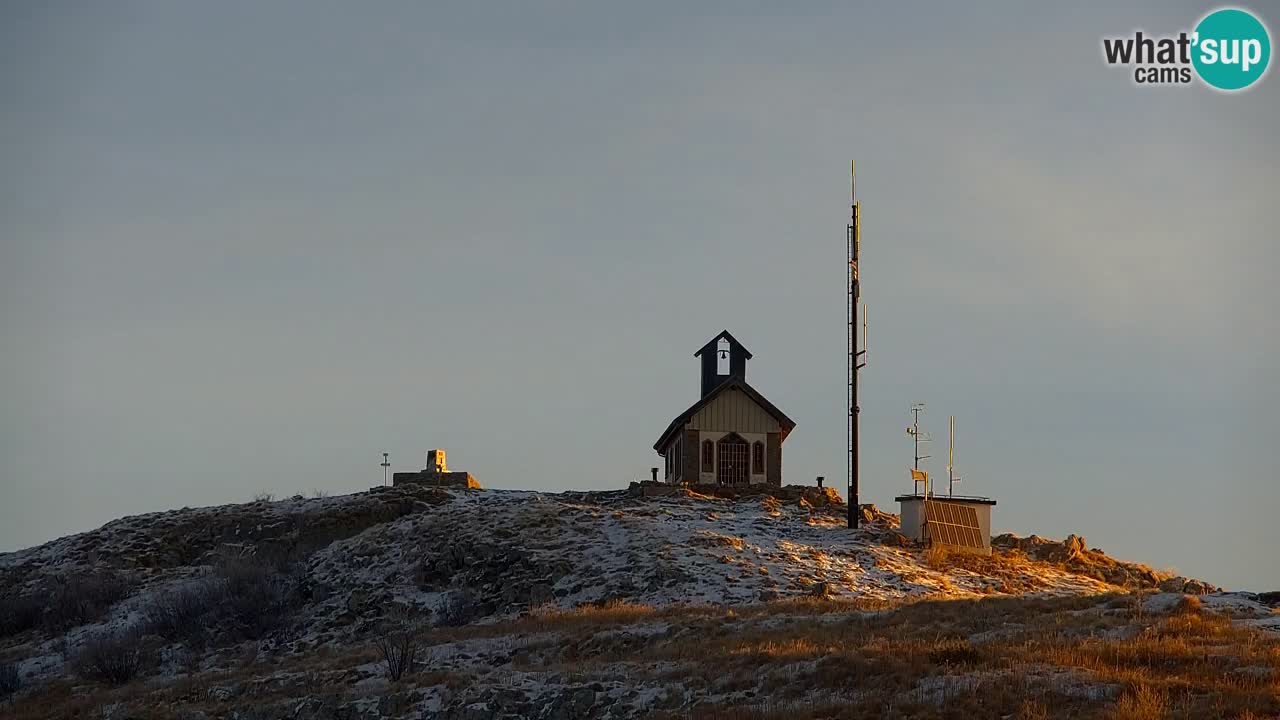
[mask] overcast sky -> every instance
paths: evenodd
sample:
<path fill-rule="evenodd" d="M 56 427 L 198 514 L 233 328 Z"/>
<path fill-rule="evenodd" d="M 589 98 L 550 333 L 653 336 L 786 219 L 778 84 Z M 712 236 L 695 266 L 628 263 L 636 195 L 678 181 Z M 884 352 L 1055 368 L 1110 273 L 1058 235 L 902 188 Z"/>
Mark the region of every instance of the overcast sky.
<path fill-rule="evenodd" d="M 661 463 L 650 446 L 671 419 L 698 398 L 697 347 L 726 327 L 754 353 L 747 379 L 799 424 L 784 446 L 784 482 L 845 478 L 845 247 L 849 159 L 856 158 L 864 218 L 863 283 L 871 318 L 869 365 L 863 372 L 863 499 L 894 510 L 893 496 L 910 489 L 909 404 L 926 401 L 925 425 L 938 438 L 930 470 L 943 476 L 947 415 L 956 415 L 961 491 L 995 497 L 994 529 L 1060 538 L 1073 531 L 1113 555 L 1244 589 L 1280 589 L 1280 479 L 1277 475 L 1280 327 L 1276 295 L 1280 77 L 1233 96 L 1193 87 L 1142 88 L 1101 60 L 1101 37 L 1188 30 L 1210 5 L 1164 2 L 1080 5 L 881 3 L 824 3 L 5 3 L 0 18 L 0 550 L 13 550 L 146 510 L 246 501 L 256 493 L 353 492 L 380 483 L 384 449 L 397 471 L 421 468 L 426 448 L 446 447 L 451 465 L 496 488 L 619 488 Z"/>

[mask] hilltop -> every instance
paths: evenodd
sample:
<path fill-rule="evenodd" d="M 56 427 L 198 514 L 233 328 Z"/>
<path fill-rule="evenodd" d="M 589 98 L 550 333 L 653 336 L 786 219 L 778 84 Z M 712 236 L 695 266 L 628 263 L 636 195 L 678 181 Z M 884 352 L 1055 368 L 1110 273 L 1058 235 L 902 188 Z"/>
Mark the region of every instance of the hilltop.
<path fill-rule="evenodd" d="M 649 499 L 625 492 L 546 493 L 402 486 L 337 497 L 296 498 L 145 514 L 0 557 L 0 694 L 11 690 L 14 717 L 331 718 L 668 717 L 876 717 L 889 707 L 908 715 L 946 714 L 956 707 L 1048 718 L 1064 707 L 1087 716 L 1119 703 L 1280 713 L 1280 621 L 1272 595 L 1233 593 L 1109 557 L 1074 535 L 1062 541 L 999 536 L 993 556 L 951 555 L 913 545 L 897 531 L 898 517 L 864 505 L 862 529 L 849 531 L 833 493 L 786 503 L 772 497 L 721 499 L 696 494 Z"/>

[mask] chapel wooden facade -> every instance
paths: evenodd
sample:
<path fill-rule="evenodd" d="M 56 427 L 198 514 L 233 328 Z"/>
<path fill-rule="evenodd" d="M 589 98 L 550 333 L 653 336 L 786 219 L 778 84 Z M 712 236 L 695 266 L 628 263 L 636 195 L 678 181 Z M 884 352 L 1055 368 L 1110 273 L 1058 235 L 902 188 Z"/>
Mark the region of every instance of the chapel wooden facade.
<path fill-rule="evenodd" d="M 782 485 L 782 444 L 796 424 L 746 382 L 746 363 L 753 355 L 726 330 L 714 337 L 695 354 L 701 361 L 701 398 L 671 422 L 653 447 L 665 460 L 665 480 L 672 483 L 737 486 L 755 484 Z"/>

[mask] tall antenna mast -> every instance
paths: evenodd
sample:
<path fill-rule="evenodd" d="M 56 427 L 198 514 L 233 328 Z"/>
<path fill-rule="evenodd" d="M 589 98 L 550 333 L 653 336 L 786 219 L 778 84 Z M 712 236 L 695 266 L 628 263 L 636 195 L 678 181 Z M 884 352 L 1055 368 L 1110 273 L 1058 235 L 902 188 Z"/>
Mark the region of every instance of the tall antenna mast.
<path fill-rule="evenodd" d="M 856 182 L 855 165 L 851 160 L 851 216 L 847 231 L 848 257 L 848 401 L 849 405 L 848 416 L 849 443 L 848 452 L 847 524 L 850 529 L 859 527 L 860 522 L 859 485 L 859 430 L 858 415 L 859 411 L 857 387 L 858 370 L 866 365 L 859 360 L 865 355 L 865 324 L 864 329 L 864 350 L 858 352 L 857 313 L 860 291 L 858 264 L 860 245 L 860 205 L 856 198 Z"/>

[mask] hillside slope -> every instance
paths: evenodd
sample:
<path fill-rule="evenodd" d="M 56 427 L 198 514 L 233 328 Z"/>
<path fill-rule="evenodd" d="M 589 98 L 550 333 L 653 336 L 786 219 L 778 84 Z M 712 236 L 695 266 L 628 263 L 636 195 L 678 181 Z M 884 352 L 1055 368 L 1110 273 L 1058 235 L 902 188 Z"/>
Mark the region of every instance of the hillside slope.
<path fill-rule="evenodd" d="M 894 516 L 864 506 L 864 528 L 845 529 L 842 508 L 780 503 L 772 498 L 729 500 L 694 496 L 644 499 L 622 492 L 550 494 L 493 490 L 456 492 L 411 486 L 330 497 L 170 511 L 126 518 L 92 531 L 0 557 L 0 693 L 8 666 L 16 676 L 15 706 L 24 718 L 160 707 L 172 717 L 628 717 L 637 713 L 706 711 L 746 705 L 770 713 L 772 670 L 778 653 L 810 659 L 774 668 L 790 678 L 817 672 L 825 657 L 842 654 L 824 638 L 860 627 L 859 643 L 910 618 L 926 636 L 929 626 L 972 651 L 972 639 L 1029 631 L 1050 616 L 1097 614 L 1100 629 L 1123 641 L 1144 615 L 1158 616 L 1183 606 L 1167 590 L 1206 593 L 1214 588 L 1110 559 L 1074 536 L 1063 542 L 1002 536 L 994 557 L 947 556 L 905 543 Z M 1227 623 L 1221 632 L 1258 633 L 1280 625 L 1273 610 L 1255 596 L 1215 593 L 1196 603 Z M 823 708 L 849 690 L 826 679 L 785 702 Z M 927 710 L 950 686 L 921 690 L 916 680 L 887 697 Z M 1280 649 L 1262 658 L 1259 689 L 1274 681 Z M 401 679 L 392 680 L 397 648 L 415 650 Z M 731 669 L 723 679 L 699 661 L 704 650 Z M 991 683 L 984 675 L 961 683 L 961 690 Z M 769 643 L 798 641 L 807 649 L 786 650 Z M 912 670 L 932 678 L 929 662 Z M 1117 594 L 1137 590 L 1131 601 Z"/>

